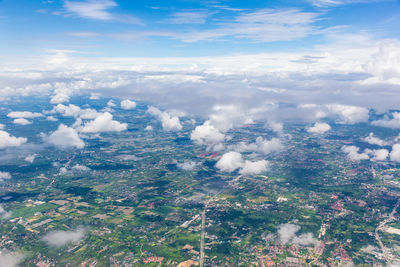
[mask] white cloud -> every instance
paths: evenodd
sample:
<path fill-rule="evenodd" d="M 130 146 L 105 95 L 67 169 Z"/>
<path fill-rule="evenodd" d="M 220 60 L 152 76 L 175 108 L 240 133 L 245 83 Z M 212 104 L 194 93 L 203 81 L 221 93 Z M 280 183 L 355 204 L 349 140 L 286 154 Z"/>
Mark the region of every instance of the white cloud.
<path fill-rule="evenodd" d="M 215 166 L 221 171 L 232 172 L 242 167 L 244 163 L 241 154 L 237 152 L 232 151 L 224 154 L 222 156 L 217 162 Z"/>
<path fill-rule="evenodd" d="M 83 129 L 82 127 L 81 132 L 88 133 L 110 132 L 118 132 L 123 131 L 127 129 L 127 123 L 121 123 L 117 121 L 113 120 L 113 115 L 107 112 L 106 112 L 95 118 L 95 119 L 84 124 Z"/>
<path fill-rule="evenodd" d="M 59 113 L 67 117 L 77 117 L 80 115 L 81 111 L 80 107 L 76 106 L 77 105 L 69 104 L 68 106 L 61 104 L 59 104 L 53 108 L 51 112 L 52 113 Z"/>
<path fill-rule="evenodd" d="M 338 104 L 326 104 L 322 105 L 314 104 L 302 104 L 298 107 L 309 112 L 312 112 L 312 119 L 319 119 L 328 117 L 336 119 L 336 122 L 342 124 L 352 124 L 364 122 L 367 122 L 369 118 L 369 109 L 364 107 L 350 105 Z"/>
<path fill-rule="evenodd" d="M 186 161 L 183 163 L 178 163 L 177 166 L 182 169 L 188 171 L 194 170 L 199 164 L 199 163 L 192 161 Z"/>
<path fill-rule="evenodd" d="M 211 40 L 229 38 L 245 39 L 249 40 L 262 42 L 287 41 L 302 38 L 317 32 L 317 28 L 312 25 L 318 18 L 321 14 L 313 12 L 303 12 L 297 9 L 259 9 L 254 11 L 245 11 L 241 12 L 229 22 L 223 22 L 213 29 L 199 30 L 182 34 L 175 34 L 176 38 L 183 40 L 185 42 L 194 42 L 206 40 Z"/>
<path fill-rule="evenodd" d="M 373 135 L 375 134 L 371 132 L 371 133 L 368 134 L 370 135 L 364 138 L 362 138 L 362 140 L 372 145 L 384 146 L 388 143 L 383 140 Z"/>
<path fill-rule="evenodd" d="M 292 243 L 300 245 L 309 245 L 314 244 L 318 241 L 313 237 L 313 234 L 311 233 L 305 233 L 298 236 L 294 237 L 292 241 Z"/>
<path fill-rule="evenodd" d="M 296 235 L 296 233 L 302 228 L 299 226 L 294 224 L 286 223 L 287 224 L 282 224 L 278 226 L 278 236 L 280 240 L 281 243 L 285 244 L 292 240 Z"/>
<path fill-rule="evenodd" d="M 91 93 L 89 99 L 92 100 L 99 100 L 101 96 L 101 94 L 99 93 Z"/>
<path fill-rule="evenodd" d="M 64 92 L 60 92 L 56 93 L 53 97 L 52 95 L 50 102 L 52 104 L 58 104 L 66 102 L 68 102 L 70 98 L 70 95 Z"/>
<path fill-rule="evenodd" d="M 313 244 L 317 242 L 318 241 L 314 238 L 312 233 L 305 233 L 298 236 L 297 237 L 297 233 L 301 228 L 301 227 L 297 225 L 289 223 L 285 223 L 287 224 L 280 224 L 278 227 L 278 236 L 280 240 L 280 242 L 284 244 L 291 243 L 301 245 L 309 245 Z"/>
<path fill-rule="evenodd" d="M 47 119 L 45 120 L 52 121 L 55 122 L 53 121 L 58 121 L 58 119 L 52 116 L 49 116 L 45 118 Z"/>
<path fill-rule="evenodd" d="M 205 23 L 207 18 L 210 14 L 208 12 L 202 11 L 193 12 L 195 11 L 188 11 L 186 12 L 179 12 L 172 14 L 170 18 L 166 20 L 167 23 L 176 24 L 203 24 Z"/>
<path fill-rule="evenodd" d="M 133 24 L 137 24 L 141 25 L 143 23 L 139 19 L 133 16 L 129 15 L 119 14 L 113 13 L 109 10 L 118 6 L 118 5 L 115 1 L 111 0 L 88 0 L 84 1 L 64 1 L 64 8 L 71 14 L 73 14 L 83 18 L 96 20 L 109 21 L 117 21 L 125 23 Z"/>
<path fill-rule="evenodd" d="M 8 147 L 14 147 L 19 146 L 27 142 L 27 138 L 22 137 L 18 137 L 10 136 L 10 134 L 5 131 L 1 130 L 0 131 L 0 149 Z"/>
<path fill-rule="evenodd" d="M 377 120 L 370 123 L 373 125 L 390 128 L 400 128 L 400 112 L 393 112 L 392 114 L 393 118 L 391 119 L 389 119 Z"/>
<path fill-rule="evenodd" d="M 313 127 L 309 127 L 307 130 L 309 133 L 322 134 L 330 130 L 331 128 L 329 124 L 325 123 L 321 123 L 317 122 L 318 123 L 315 123 Z"/>
<path fill-rule="evenodd" d="M 342 4 L 342 1 L 334 0 L 309 0 L 312 4 L 318 7 L 328 7 L 340 5 Z"/>
<path fill-rule="evenodd" d="M 107 103 L 107 107 L 111 107 L 111 108 L 116 106 L 116 105 L 113 100 L 109 100 Z"/>
<path fill-rule="evenodd" d="M 182 126 L 180 122 L 179 117 L 175 116 L 171 116 L 167 111 L 162 112 L 158 109 L 152 106 L 148 108 L 147 112 L 152 115 L 158 118 L 161 123 L 164 130 L 171 131 L 178 131 L 182 129 Z"/>
<path fill-rule="evenodd" d="M 224 142 L 225 138 L 225 135 L 218 130 L 217 128 L 212 125 L 211 125 L 210 121 L 206 121 L 201 125 L 196 127 L 192 132 L 190 136 L 191 140 L 195 142 L 200 145 L 205 145 L 210 146 L 218 144 Z"/>
<path fill-rule="evenodd" d="M 390 153 L 390 159 L 391 161 L 400 162 L 400 144 L 394 144 L 392 147 L 392 151 Z"/>
<path fill-rule="evenodd" d="M 100 0 L 98 1 L 83 1 L 79 2 L 75 1 L 65 1 L 64 5 L 67 10 L 81 17 L 99 20 L 109 20 L 113 19 L 113 15 L 107 10 L 109 9 L 118 6 L 117 2 L 110 0 Z"/>
<path fill-rule="evenodd" d="M 53 246 L 60 247 L 65 245 L 71 242 L 77 242 L 84 238 L 86 231 L 86 230 L 82 228 L 78 228 L 78 229 L 71 231 L 52 231 L 47 233 L 42 239 L 43 241 L 47 242 L 49 246 Z"/>
<path fill-rule="evenodd" d="M 258 174 L 264 172 L 268 170 L 269 162 L 265 160 L 261 160 L 252 162 L 253 161 L 246 160 L 243 165 L 241 170 L 239 172 L 242 174 L 247 175 L 251 175 Z"/>
<path fill-rule="evenodd" d="M 130 110 L 136 108 L 136 102 L 132 101 L 128 99 L 121 101 L 120 106 L 121 104 L 121 108 L 123 108 L 125 110 Z"/>
<path fill-rule="evenodd" d="M 266 125 L 267 127 L 271 129 L 275 132 L 279 134 L 281 134 L 283 130 L 283 124 L 280 122 L 268 121 Z"/>
<path fill-rule="evenodd" d="M 9 172 L 4 172 L 0 171 L 0 182 L 5 180 L 7 179 L 11 179 L 11 176 Z"/>
<path fill-rule="evenodd" d="M 265 160 L 253 161 L 246 160 L 244 161 L 240 153 L 234 151 L 230 151 L 222 155 L 222 156 L 217 162 L 215 166 L 221 171 L 232 172 L 238 169 L 240 174 L 247 175 L 254 175 L 263 172 L 267 171 L 269 166 L 269 162 Z"/>
<path fill-rule="evenodd" d="M 25 161 L 32 163 L 33 163 L 33 162 L 35 159 L 37 155 L 36 154 L 33 154 L 29 155 L 25 157 Z"/>
<path fill-rule="evenodd" d="M 145 130 L 148 131 L 153 131 L 153 127 L 150 125 L 149 125 L 145 127 Z"/>
<path fill-rule="evenodd" d="M 376 150 L 372 150 L 373 160 L 379 161 L 383 161 L 386 160 L 389 155 L 389 151 L 386 149 L 378 149 Z"/>
<path fill-rule="evenodd" d="M 237 151 L 248 151 L 257 152 L 266 155 L 275 152 L 281 151 L 284 147 L 280 140 L 277 138 L 273 138 L 269 140 L 267 140 L 259 136 L 254 143 L 247 144 L 242 142 L 235 146 Z"/>
<path fill-rule="evenodd" d="M 27 111 L 19 112 L 20 111 L 16 112 L 10 112 L 7 116 L 7 117 L 16 119 L 21 118 L 34 118 L 41 117 L 45 116 L 43 114 L 34 112 L 34 113 Z"/>
<path fill-rule="evenodd" d="M 353 161 L 368 160 L 369 158 L 368 154 L 364 152 L 365 153 L 360 153 L 358 152 L 360 148 L 359 148 L 355 146 L 344 146 L 340 149 L 344 152 L 347 153 L 348 158 Z"/>
<path fill-rule="evenodd" d="M 32 123 L 32 122 L 26 119 L 22 118 L 16 118 L 18 119 L 14 119 L 13 122 L 15 124 L 24 125 L 28 125 Z"/>
<path fill-rule="evenodd" d="M 19 252 L 12 252 L 5 249 L 1 249 L 0 252 L 0 266 L 5 267 L 15 267 L 19 265 L 19 264 L 24 258 L 25 257 L 23 253 Z"/>
<path fill-rule="evenodd" d="M 216 127 L 219 131 L 225 132 L 234 127 L 240 126 L 244 124 L 254 123 L 250 115 L 246 114 L 242 107 L 236 105 L 230 104 L 232 105 L 215 105 L 213 108 L 213 113 L 209 117 L 210 124 Z"/>
<path fill-rule="evenodd" d="M 72 169 L 74 171 L 82 172 L 86 172 L 92 170 L 88 167 L 83 165 L 77 164 L 73 166 Z"/>
<path fill-rule="evenodd" d="M 82 148 L 86 145 L 85 144 L 81 139 L 78 134 L 78 132 L 74 129 L 67 126 L 63 124 L 60 124 L 57 130 L 50 134 L 48 137 L 46 135 L 47 142 L 61 148 L 72 148 L 70 147 L 78 148 Z"/>
<path fill-rule="evenodd" d="M 11 212 L 6 211 L 0 204 L 0 218 L 4 218 L 7 219 L 11 217 Z M 1 264 L 1 260 L 0 262 L 0 266 L 2 266 Z M 0 253 L 1 255 L 1 251 Z"/>
<path fill-rule="evenodd" d="M 363 122 L 367 122 L 369 117 L 369 111 L 367 108 L 355 106 L 346 105 L 338 104 L 328 104 L 330 105 L 326 105 L 329 111 L 336 115 L 338 115 L 340 119 L 338 122 L 340 123 L 347 124 L 353 124 Z"/>
<path fill-rule="evenodd" d="M 4 129 L 5 125 L 4 127 L 4 124 L 0 124 L 0 130 Z"/>
<path fill-rule="evenodd" d="M 73 104 L 69 104 L 68 106 L 61 104 L 56 105 L 52 110 L 47 112 L 48 113 L 58 113 L 64 116 L 65 117 L 72 117 L 84 119 L 93 119 L 102 114 L 102 113 L 96 111 L 96 110 L 88 108 L 89 109 L 81 109 L 80 107 Z"/>

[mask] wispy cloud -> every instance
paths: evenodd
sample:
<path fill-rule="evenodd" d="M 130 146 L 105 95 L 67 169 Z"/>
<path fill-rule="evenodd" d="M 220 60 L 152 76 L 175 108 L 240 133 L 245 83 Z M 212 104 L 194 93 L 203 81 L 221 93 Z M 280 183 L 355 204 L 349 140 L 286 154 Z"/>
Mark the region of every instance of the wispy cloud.
<path fill-rule="evenodd" d="M 378 2 L 385 2 L 394 1 L 392 0 L 309 0 L 310 3 L 315 6 L 323 8 L 330 7 L 338 6 L 341 5 L 358 3 L 362 3 L 364 4 Z"/>
<path fill-rule="evenodd" d="M 84 18 L 96 20 L 107 21 L 116 21 L 125 23 L 136 24 L 144 24 L 138 18 L 131 15 L 127 15 L 114 13 L 109 10 L 119 6 L 116 2 L 112 0 L 89 0 L 85 1 L 64 1 L 64 7 L 68 14 L 73 15 Z"/>
<path fill-rule="evenodd" d="M 293 40 L 305 37 L 319 32 L 318 28 L 312 24 L 319 19 L 320 13 L 312 12 L 304 12 L 298 9 L 261 9 L 251 12 L 241 12 L 232 20 L 218 23 L 215 28 L 203 30 L 199 30 L 186 33 L 176 36 L 184 42 L 193 42 L 207 40 L 211 40 L 227 38 L 246 39 L 253 41 L 262 42 L 285 41 Z"/>
<path fill-rule="evenodd" d="M 167 23 L 176 24 L 202 24 L 206 23 L 207 19 L 211 14 L 210 12 L 204 11 L 182 11 L 184 12 L 179 12 L 172 14 L 171 14 L 170 18 L 166 20 Z"/>

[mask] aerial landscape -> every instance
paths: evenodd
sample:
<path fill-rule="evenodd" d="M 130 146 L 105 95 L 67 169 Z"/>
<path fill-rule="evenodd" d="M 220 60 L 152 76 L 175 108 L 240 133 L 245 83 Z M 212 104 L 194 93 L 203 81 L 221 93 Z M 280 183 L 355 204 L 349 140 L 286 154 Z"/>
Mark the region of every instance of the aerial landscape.
<path fill-rule="evenodd" d="M 0 234 L 0 267 L 29 266 L 91 266 L 261 266 L 400 266 L 400 2 L 395 0 L 370 0 L 238 1 L 232 0 L 198 1 L 194 0 L 142 1 L 87 0 L 59 1 L 22 1 L 2 0 L 0 4 Z"/>

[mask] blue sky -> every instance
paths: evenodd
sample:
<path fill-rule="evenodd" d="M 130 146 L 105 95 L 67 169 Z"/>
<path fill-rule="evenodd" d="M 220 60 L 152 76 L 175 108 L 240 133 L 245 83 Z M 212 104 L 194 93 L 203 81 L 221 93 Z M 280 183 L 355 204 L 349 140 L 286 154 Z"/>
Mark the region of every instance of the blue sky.
<path fill-rule="evenodd" d="M 400 1 L 334 0 L 284 1 L 196 1 L 192 0 L 172 1 L 122 1 L 114 0 L 80 1 L 76 0 L 66 1 L 28 1 L 2 0 L 0 4 L 0 14 L 1 56 L 11 56 L 20 57 L 45 54 L 50 51 L 65 50 L 90 57 L 155 57 L 176 56 L 180 57 L 203 56 L 214 56 L 282 51 L 295 51 L 311 49 L 317 45 L 326 44 L 332 41 L 329 37 L 333 35 L 361 33 L 373 39 L 390 38 L 397 39 L 400 34 Z"/>

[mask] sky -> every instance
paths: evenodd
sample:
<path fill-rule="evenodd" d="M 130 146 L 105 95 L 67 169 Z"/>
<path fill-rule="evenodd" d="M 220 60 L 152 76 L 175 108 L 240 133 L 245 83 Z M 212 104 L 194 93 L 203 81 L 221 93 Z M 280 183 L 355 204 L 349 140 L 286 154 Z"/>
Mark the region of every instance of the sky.
<path fill-rule="evenodd" d="M 266 109 L 272 105 L 290 104 L 298 107 L 302 105 L 345 105 L 377 110 L 382 113 L 398 108 L 400 77 L 400 0 L 369 0 L 239 1 L 218 0 L 212 1 L 183 0 L 179 1 L 56 0 L 30 1 L 1 0 L 0 8 L 0 100 L 6 101 L 15 96 L 49 95 L 52 104 L 68 103 L 71 97 L 82 94 L 127 97 L 136 100 L 149 101 L 159 107 L 207 117 L 214 112 L 216 107 L 234 105 L 248 113 Z M 297 113 L 290 110 L 273 115 L 283 119 Z"/>
<path fill-rule="evenodd" d="M 88 57 L 168 57 L 219 56 L 254 53 L 285 51 L 306 51 L 332 42 L 332 36 L 358 33 L 374 39 L 398 38 L 400 31 L 400 2 L 393 0 L 344 0 L 262 1 L 251 0 L 245 1 L 197 1 L 193 0 L 171 1 L 126 1 L 104 0 L 71 1 L 39 0 L 28 1 L 2 0 L 0 4 L 1 57 L 25 57 L 40 56 L 56 50 L 62 50 Z"/>

